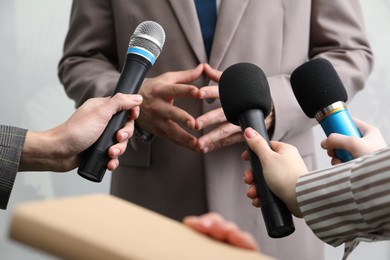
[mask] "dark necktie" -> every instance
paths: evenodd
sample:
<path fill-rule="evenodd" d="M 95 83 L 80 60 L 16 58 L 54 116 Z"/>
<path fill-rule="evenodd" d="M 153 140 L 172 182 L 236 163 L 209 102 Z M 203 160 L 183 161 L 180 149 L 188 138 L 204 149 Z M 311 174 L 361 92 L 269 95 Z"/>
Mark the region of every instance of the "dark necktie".
<path fill-rule="evenodd" d="M 198 17 L 200 24 L 202 35 L 207 56 L 208 57 L 210 57 L 211 48 L 212 46 L 215 29 L 217 19 L 217 15 L 216 0 L 194 0 L 197 11 Z"/>

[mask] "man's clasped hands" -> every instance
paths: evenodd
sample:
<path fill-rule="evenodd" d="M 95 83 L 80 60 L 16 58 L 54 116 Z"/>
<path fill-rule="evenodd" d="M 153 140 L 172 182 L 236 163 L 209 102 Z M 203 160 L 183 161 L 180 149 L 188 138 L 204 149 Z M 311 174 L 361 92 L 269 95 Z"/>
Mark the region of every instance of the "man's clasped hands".
<path fill-rule="evenodd" d="M 140 115 L 137 121 L 137 126 L 143 130 L 156 136 L 167 139 L 177 144 L 199 152 L 205 153 L 234 144 L 238 142 L 243 142 L 244 138 L 242 133 L 240 127 L 232 124 L 227 121 L 222 108 L 215 104 L 219 97 L 218 83 L 222 72 L 213 68 L 207 64 L 199 64 L 196 68 L 182 71 L 167 72 L 154 78 L 146 79 L 139 92 L 143 97 L 143 102 L 140 107 Z M 194 100 L 204 100 L 204 105 L 199 107 L 200 111 L 193 111 L 201 115 L 197 117 L 174 104 L 179 100 L 182 102 L 194 102 Z M 204 79 L 205 77 L 215 84 L 198 88 L 193 84 L 197 81 Z M 266 118 L 266 127 L 269 128 L 273 119 L 273 113 Z M 199 135 L 200 131 L 209 127 L 205 132 Z M 208 110 L 204 114 L 202 110 Z"/>

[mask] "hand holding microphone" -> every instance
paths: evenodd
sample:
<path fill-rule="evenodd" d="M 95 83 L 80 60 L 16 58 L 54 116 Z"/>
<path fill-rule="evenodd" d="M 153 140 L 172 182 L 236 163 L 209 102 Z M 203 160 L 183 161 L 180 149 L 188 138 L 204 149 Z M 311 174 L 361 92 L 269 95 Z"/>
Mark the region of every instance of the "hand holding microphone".
<path fill-rule="evenodd" d="M 255 65 L 248 63 L 238 63 L 227 68 L 222 74 L 219 83 L 220 101 L 227 119 L 230 123 L 241 126 L 243 131 L 248 127 L 252 127 L 269 143 L 268 133 L 265 127 L 264 119 L 271 111 L 272 103 L 267 79 L 263 71 Z M 253 151 L 249 149 L 250 161 L 258 194 L 261 200 L 261 208 L 268 235 L 273 238 L 278 238 L 290 235 L 295 229 L 290 212 L 282 201 L 271 192 L 264 179 L 262 168 L 259 158 Z"/>
<path fill-rule="evenodd" d="M 315 118 L 319 122 L 325 133 L 328 137 L 332 133 L 336 133 L 348 136 L 361 137 L 361 135 L 349 114 L 345 103 L 349 97 L 336 71 L 330 62 L 324 59 L 313 59 L 299 66 L 292 74 L 290 79 L 293 91 L 296 98 L 302 109 L 307 116 L 311 118 Z M 336 149 L 335 152 L 337 157 L 343 162 L 345 162 L 353 159 L 353 156 L 345 150 Z"/>
<path fill-rule="evenodd" d="M 160 54 L 165 41 L 165 33 L 162 27 L 158 24 L 152 21 L 146 21 L 138 25 L 130 39 L 129 45 L 124 65 L 115 90 L 112 95 L 119 93 L 133 94 L 137 93 L 147 73 L 155 62 L 157 58 Z M 125 123 L 129 115 L 129 111 L 122 111 L 115 114 L 112 118 L 101 136 L 85 153 L 80 163 L 78 174 L 83 177 L 91 181 L 97 182 L 101 182 L 106 170 L 106 166 L 109 159 L 108 154 L 108 148 L 112 145 L 116 143 L 116 133 Z"/>
<path fill-rule="evenodd" d="M 376 127 L 356 118 L 352 118 L 362 135 L 362 138 L 357 138 L 349 136 L 333 133 L 327 138 L 321 142 L 321 147 L 327 150 L 328 156 L 332 157 L 331 164 L 334 165 L 342 163 L 339 158 L 335 155 L 335 150 L 340 149 L 347 151 L 354 157 L 352 158 L 357 158 L 367 154 L 372 153 L 378 150 L 385 148 L 387 144 L 379 129 Z"/>
<path fill-rule="evenodd" d="M 268 186 L 272 191 L 276 195 L 283 201 L 294 216 L 302 218 L 302 214 L 299 207 L 296 197 L 296 183 L 300 176 L 308 173 L 308 170 L 296 147 L 286 143 L 274 141 L 271 142 L 272 148 L 267 144 L 266 140 L 253 129 L 248 127 L 244 132 L 245 140 L 251 150 L 255 152 L 261 161 L 264 177 Z M 252 205 L 256 207 L 260 207 L 261 200 L 257 197 L 257 191 L 254 185 L 254 175 L 253 170 L 249 169 L 244 172 L 244 182 L 249 185 L 247 195 L 252 201 Z M 249 156 L 247 152 L 244 152 L 241 157 L 245 160 L 249 160 Z"/>

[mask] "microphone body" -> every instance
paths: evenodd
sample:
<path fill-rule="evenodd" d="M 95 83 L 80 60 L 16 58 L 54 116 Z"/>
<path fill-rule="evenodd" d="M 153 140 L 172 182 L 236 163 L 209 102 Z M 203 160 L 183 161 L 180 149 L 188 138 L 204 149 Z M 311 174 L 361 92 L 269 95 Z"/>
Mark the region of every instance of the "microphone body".
<path fill-rule="evenodd" d="M 82 160 L 78 169 L 78 174 L 83 177 L 91 181 L 97 182 L 101 182 L 104 176 L 106 170 L 106 166 L 110 158 L 108 155 L 108 148 L 117 142 L 116 133 L 120 129 L 125 125 L 130 113 L 128 110 L 123 110 L 115 114 L 110 120 L 104 131 L 97 141 L 89 148 L 87 150 L 83 156 Z M 137 55 L 133 54 L 128 54 L 126 57 L 126 61 L 116 87 L 112 95 L 119 93 L 126 93 L 133 94 L 137 93 L 147 73 L 152 65 L 149 61 L 142 59 Z"/>
<path fill-rule="evenodd" d="M 346 104 L 348 97 L 347 93 L 336 71 L 330 62 L 325 59 L 313 59 L 303 64 L 293 71 L 290 78 L 292 89 L 299 104 L 306 115 L 310 118 L 316 118 L 327 136 L 333 133 L 336 133 L 348 136 L 352 136 L 361 138 L 361 135 L 348 112 Z M 352 155 L 345 150 L 335 149 L 335 154 L 343 163 L 353 159 Z"/>
<path fill-rule="evenodd" d="M 229 122 L 240 126 L 242 130 L 251 127 L 257 131 L 270 145 L 268 134 L 265 125 L 264 118 L 270 114 L 272 103 L 267 79 L 264 73 L 260 68 L 253 64 L 247 63 L 239 63 L 229 67 L 222 73 L 219 84 L 220 101 L 226 117 Z M 268 235 L 273 238 L 279 238 L 287 236 L 294 232 L 295 228 L 293 222 L 291 213 L 283 202 L 270 190 L 265 181 L 262 168 L 261 163 L 257 155 L 247 146 L 250 158 L 250 162 L 254 177 L 254 181 L 256 186 L 257 194 L 261 202 L 261 208 Z"/>
<path fill-rule="evenodd" d="M 287 236 L 294 232 L 295 228 L 293 222 L 291 214 L 285 204 L 275 195 L 272 192 L 268 187 L 263 174 L 261 163 L 256 153 L 254 152 L 248 147 L 248 151 L 255 184 L 258 195 L 261 200 L 261 208 L 268 235 L 273 238 L 279 238 Z M 250 109 L 240 114 L 238 120 L 242 130 L 244 131 L 247 127 L 251 127 L 259 133 L 267 142 L 270 147 L 270 143 L 264 120 L 264 115 L 262 111 L 258 109 Z"/>
<path fill-rule="evenodd" d="M 112 96 L 118 93 L 134 94 L 138 92 L 148 72 L 159 55 L 165 41 L 165 32 L 159 24 L 151 21 L 147 21 L 139 24 L 134 33 L 131 37 L 123 68 Z M 124 126 L 131 112 L 126 110 L 116 113 L 110 120 L 104 131 L 97 141 L 90 147 L 86 150 L 83 156 L 78 169 L 78 174 L 83 177 L 91 181 L 97 182 L 101 182 L 107 168 L 107 164 L 110 159 L 108 152 L 109 147 L 118 142 L 116 136 L 118 130 Z"/>
<path fill-rule="evenodd" d="M 328 136 L 333 133 L 336 133 L 348 136 L 352 136 L 356 137 L 361 138 L 361 134 L 352 120 L 345 103 L 340 101 L 333 104 L 325 108 L 321 111 L 316 114 L 316 118 L 318 122 L 319 122 L 327 137 Z M 344 150 L 336 149 L 335 152 L 337 157 L 343 162 L 349 161 L 353 159 L 352 155 L 348 152 Z"/>

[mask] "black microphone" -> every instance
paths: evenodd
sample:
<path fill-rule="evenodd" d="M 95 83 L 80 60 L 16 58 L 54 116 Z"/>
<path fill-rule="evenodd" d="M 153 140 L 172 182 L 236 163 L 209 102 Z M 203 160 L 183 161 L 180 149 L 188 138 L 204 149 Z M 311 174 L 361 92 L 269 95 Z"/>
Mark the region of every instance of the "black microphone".
<path fill-rule="evenodd" d="M 264 73 L 260 68 L 253 64 L 247 63 L 239 63 L 229 67 L 222 73 L 219 83 L 219 91 L 221 104 L 227 119 L 230 123 L 241 126 L 242 131 L 247 127 L 251 127 L 258 132 L 267 142 L 270 146 L 270 143 L 264 120 L 271 113 L 272 102 L 268 82 Z M 268 187 L 264 178 L 261 163 L 257 155 L 248 147 L 251 166 L 258 196 L 261 202 L 261 209 L 268 234 L 271 238 L 279 238 L 287 236 L 294 232 L 295 228 L 293 222 L 291 213 L 286 206 Z"/>
<path fill-rule="evenodd" d="M 122 93 L 133 94 L 137 93 L 148 72 L 160 54 L 165 41 L 165 33 L 163 29 L 158 23 L 151 21 L 146 21 L 138 25 L 130 39 L 129 45 L 124 65 L 117 84 L 112 96 L 118 93 Z M 78 174 L 83 177 L 91 181 L 97 182 L 101 182 L 107 168 L 107 164 L 110 159 L 108 155 L 108 148 L 117 142 L 116 135 L 118 130 L 124 126 L 129 116 L 130 111 L 119 111 L 113 116 L 102 134 L 96 142 L 90 147 L 87 150 L 83 156 L 78 169 Z"/>
<path fill-rule="evenodd" d="M 328 60 L 320 58 L 311 60 L 303 64 L 293 71 L 290 80 L 294 94 L 304 113 L 310 118 L 315 118 L 319 122 L 325 133 L 328 137 L 332 133 L 337 133 L 349 136 L 361 137 L 360 133 L 350 116 L 347 109 L 346 103 L 348 96 L 341 79 L 332 65 Z M 335 154 L 343 163 L 353 159 L 351 154 L 344 150 L 335 149 Z"/>

